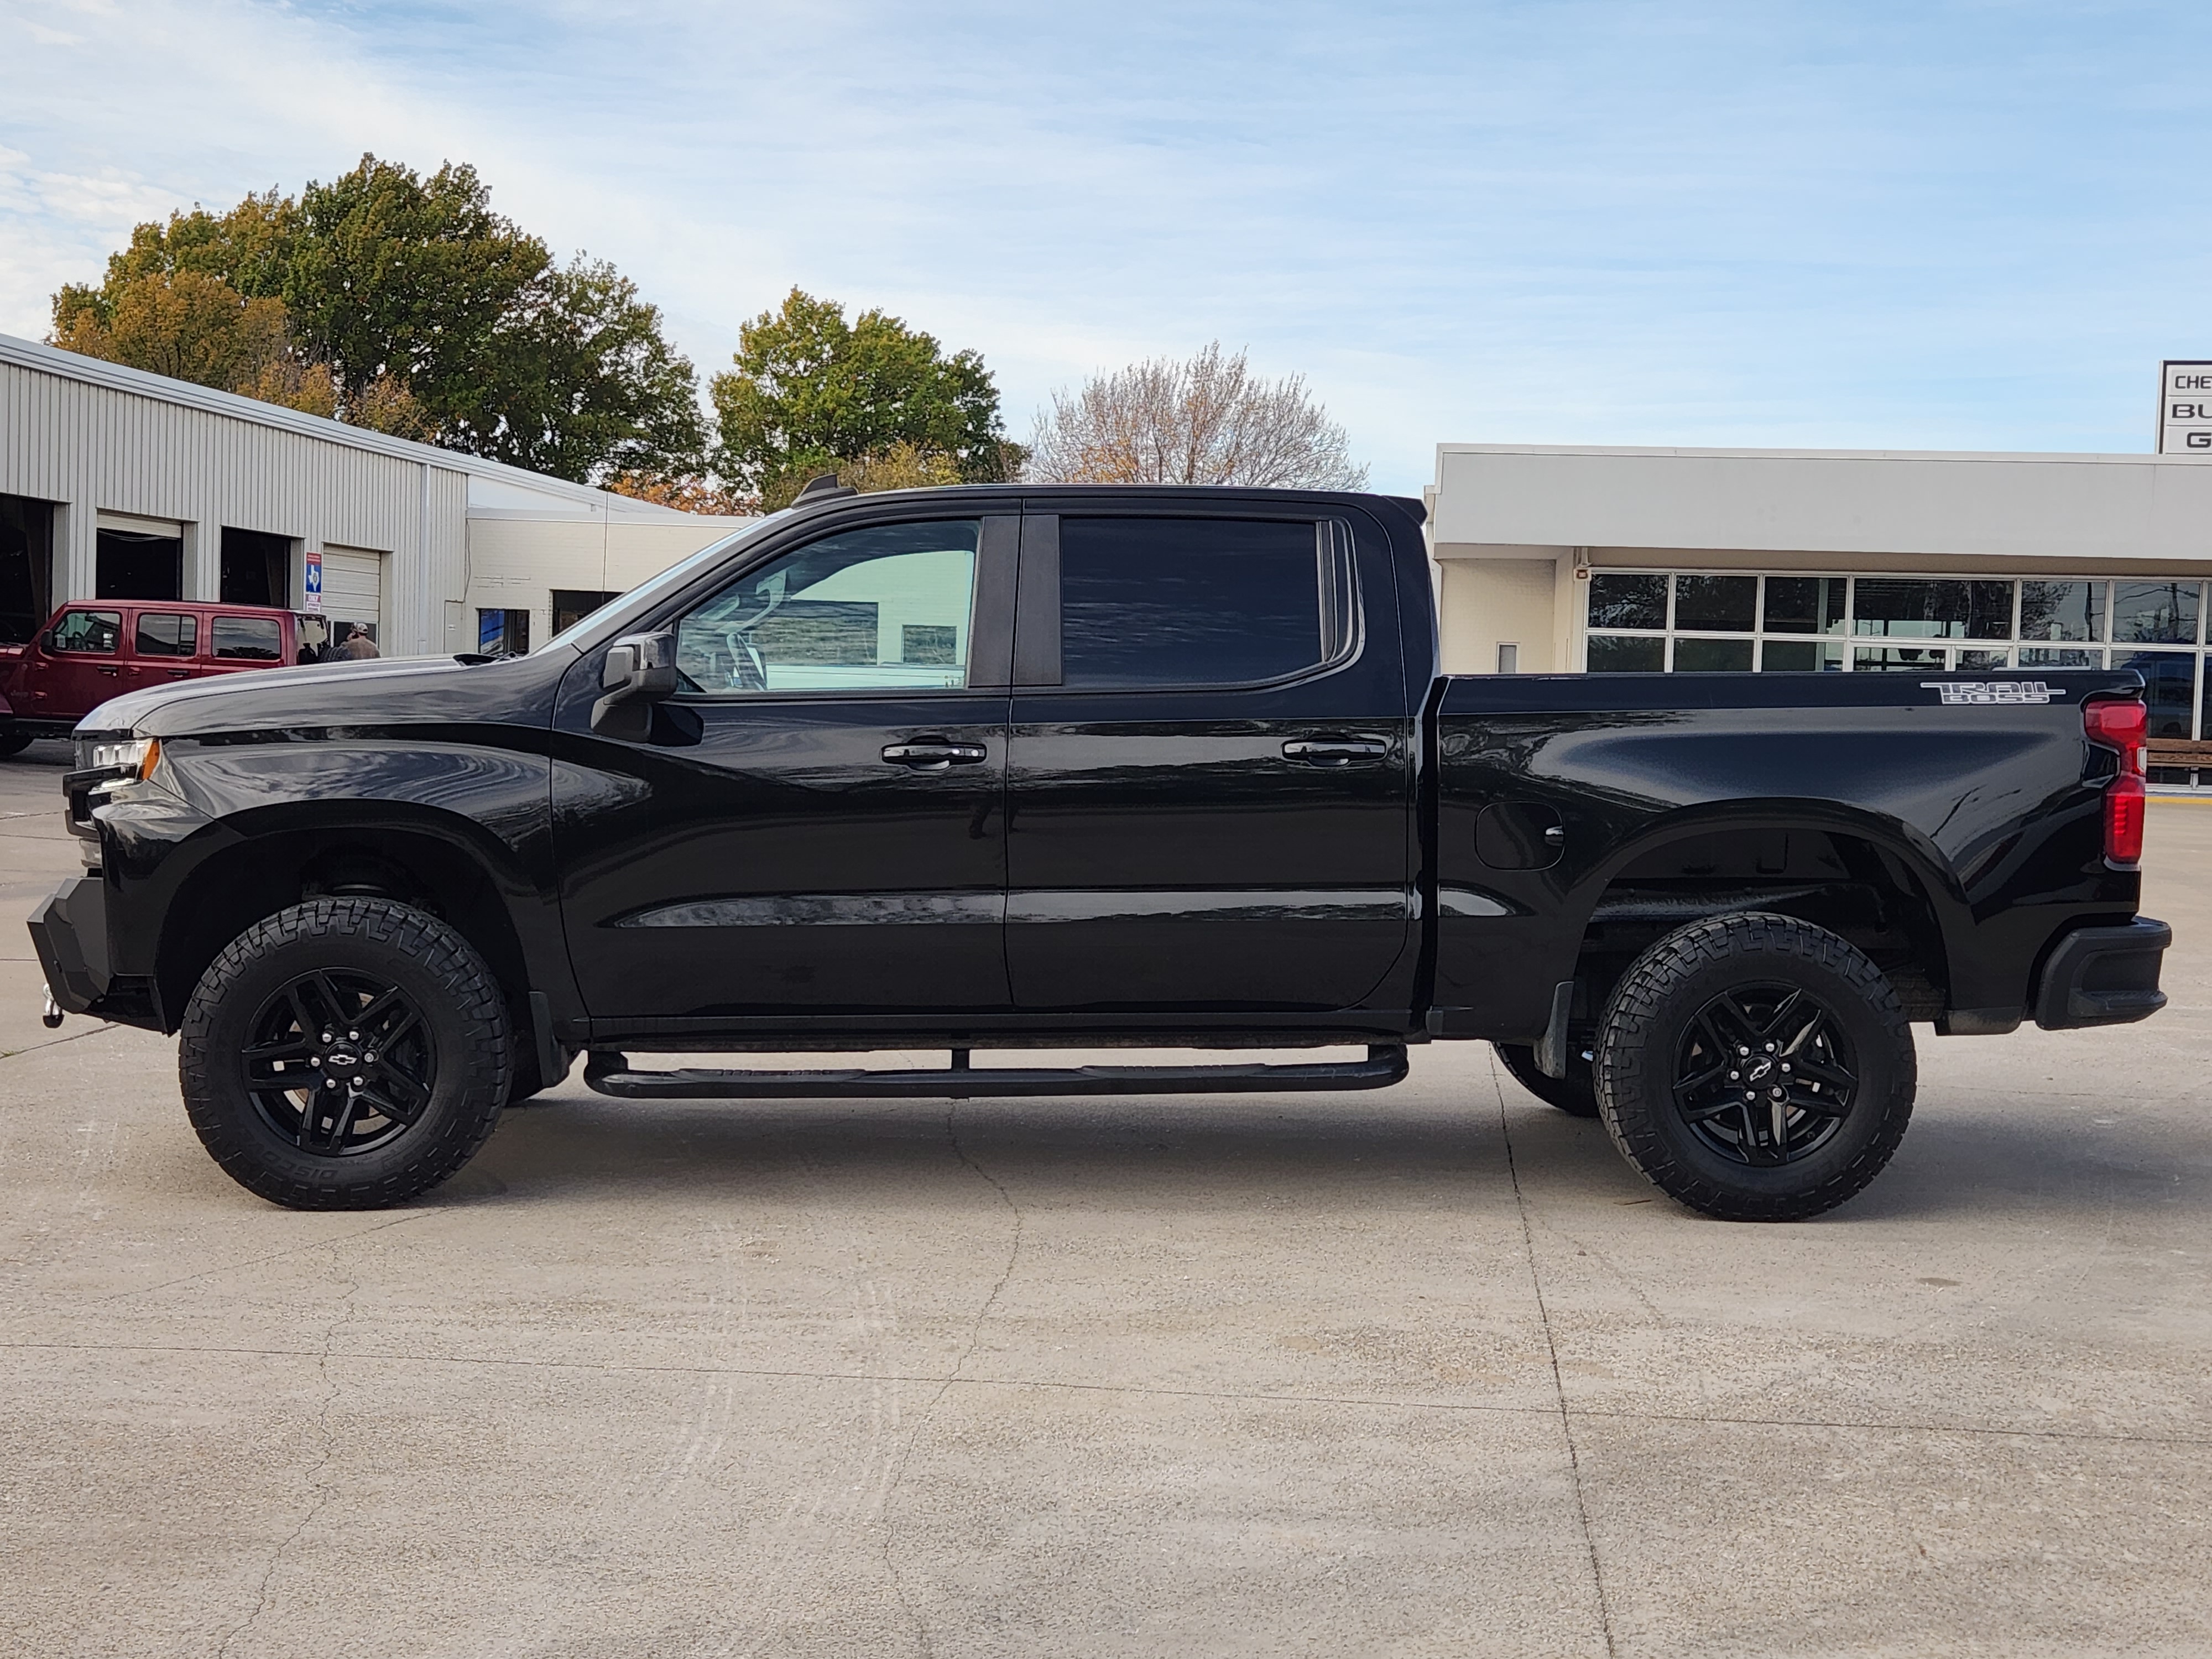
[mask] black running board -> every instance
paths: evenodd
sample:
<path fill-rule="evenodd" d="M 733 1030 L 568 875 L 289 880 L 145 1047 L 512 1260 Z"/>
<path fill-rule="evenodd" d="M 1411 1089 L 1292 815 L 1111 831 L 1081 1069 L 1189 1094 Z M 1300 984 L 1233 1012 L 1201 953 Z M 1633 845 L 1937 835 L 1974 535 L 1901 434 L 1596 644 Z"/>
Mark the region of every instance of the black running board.
<path fill-rule="evenodd" d="M 1365 1060 L 1299 1064 L 975 1069 L 967 1065 L 968 1051 L 956 1050 L 950 1069 L 777 1071 L 685 1069 L 638 1071 L 618 1051 L 592 1050 L 586 1060 L 585 1082 L 598 1093 L 625 1098 L 676 1099 L 928 1098 L 1345 1091 L 1385 1088 L 1403 1080 L 1409 1069 L 1404 1046 L 1371 1046 Z"/>

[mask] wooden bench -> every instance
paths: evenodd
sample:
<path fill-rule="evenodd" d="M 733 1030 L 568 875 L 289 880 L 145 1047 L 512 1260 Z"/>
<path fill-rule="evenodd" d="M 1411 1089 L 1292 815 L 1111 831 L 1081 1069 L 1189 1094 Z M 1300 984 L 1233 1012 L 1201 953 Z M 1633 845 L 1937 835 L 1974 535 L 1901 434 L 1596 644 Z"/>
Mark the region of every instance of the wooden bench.
<path fill-rule="evenodd" d="M 2148 745 L 2148 765 L 2151 767 L 2192 767 L 2212 768 L 2212 740 L 2201 741 L 2175 738 L 2151 738 Z"/>

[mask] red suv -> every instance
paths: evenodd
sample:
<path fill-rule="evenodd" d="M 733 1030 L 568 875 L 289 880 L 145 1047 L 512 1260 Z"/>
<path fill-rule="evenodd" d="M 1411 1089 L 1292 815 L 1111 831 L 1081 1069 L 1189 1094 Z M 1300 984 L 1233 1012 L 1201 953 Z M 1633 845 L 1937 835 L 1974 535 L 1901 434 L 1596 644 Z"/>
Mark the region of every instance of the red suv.
<path fill-rule="evenodd" d="M 18 752 L 35 738 L 67 735 L 83 714 L 118 695 L 204 676 L 283 665 L 302 660 L 297 621 L 289 611 L 260 607 L 142 600 L 85 600 L 61 606 L 28 645 L 0 645 L 0 757 Z"/>

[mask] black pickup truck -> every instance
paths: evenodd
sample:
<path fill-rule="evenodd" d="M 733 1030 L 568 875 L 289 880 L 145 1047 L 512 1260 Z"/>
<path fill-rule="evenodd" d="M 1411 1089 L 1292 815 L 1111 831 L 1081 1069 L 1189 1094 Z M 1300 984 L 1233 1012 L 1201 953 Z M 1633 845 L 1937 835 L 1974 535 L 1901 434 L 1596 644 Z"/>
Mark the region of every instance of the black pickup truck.
<path fill-rule="evenodd" d="M 1848 1199 L 1893 1156 L 1915 1097 L 1914 1021 L 1953 1036 L 2128 1022 L 2156 1012 L 2166 927 L 2138 916 L 2145 711 L 2134 673 L 1441 676 L 1419 504 L 1377 495 L 1261 490 L 977 487 L 853 496 L 831 486 L 695 556 L 521 658 L 399 660 L 259 674 L 118 697 L 85 719 L 66 793 L 89 872 L 47 899 L 31 923 L 58 1018 L 64 1009 L 180 1035 L 184 1101 L 214 1158 L 254 1193 L 301 1208 L 381 1206 L 412 1198 L 463 1166 L 508 1103 L 561 1081 L 580 1054 L 592 1088 L 623 1097 L 957 1097 L 1370 1088 L 1401 1079 L 1413 1043 L 1481 1038 L 1545 1101 L 1602 1121 L 1634 1167 L 1685 1205 L 1731 1219 L 1802 1218 Z M 1053 1067 L 969 1064 L 975 1049 L 1350 1046 L 1364 1061 Z M 639 1066 L 633 1055 L 945 1049 L 949 1066 L 918 1071 Z"/>

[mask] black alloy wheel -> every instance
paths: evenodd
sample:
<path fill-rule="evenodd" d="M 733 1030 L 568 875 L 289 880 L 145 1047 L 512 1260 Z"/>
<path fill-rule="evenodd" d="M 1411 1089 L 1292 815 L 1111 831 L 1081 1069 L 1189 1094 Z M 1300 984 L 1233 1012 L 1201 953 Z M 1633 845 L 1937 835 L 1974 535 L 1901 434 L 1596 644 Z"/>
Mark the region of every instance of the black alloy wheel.
<path fill-rule="evenodd" d="M 204 1146 L 229 1176 L 261 1197 L 295 1209 L 363 1209 L 407 1202 L 450 1177 L 485 1143 L 514 1083 L 514 1035 L 503 989 L 480 953 L 446 921 L 411 905 L 380 896 L 313 897 L 257 921 L 215 957 L 191 994 L 179 1031 L 179 1075 L 186 1111 Z"/>
<path fill-rule="evenodd" d="M 1909 1122 L 1916 1091 L 1917 1058 L 1902 1006 L 1882 970 L 1844 938 L 1799 918 L 1747 911 L 1692 922 L 1659 939 L 1633 962 L 1609 998 L 1595 1042 L 1595 1097 L 1609 1136 L 1634 1168 L 1677 1200 L 1707 1215 L 1730 1220 L 1795 1221 L 1821 1214 L 1861 1191 L 1891 1160 Z"/>
<path fill-rule="evenodd" d="M 1773 1166 L 1795 1163 L 1818 1152 L 1835 1136 L 1850 1112 L 1858 1085 L 1850 1042 L 1832 1010 L 1804 988 L 1777 981 L 1739 986 L 1711 999 L 1693 1014 L 1680 1042 L 1673 1087 L 1674 1107 L 1698 1140 L 1720 1156 L 1747 1165 Z"/>
<path fill-rule="evenodd" d="M 265 1000 L 252 1022 L 252 1040 L 240 1053 L 242 1082 L 264 1123 L 301 1152 L 324 1158 L 343 1158 L 374 1152 L 398 1139 L 419 1121 L 434 1097 L 438 1060 L 423 1013 L 404 990 L 380 975 L 357 971 L 317 969 L 292 979 Z"/>

